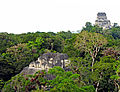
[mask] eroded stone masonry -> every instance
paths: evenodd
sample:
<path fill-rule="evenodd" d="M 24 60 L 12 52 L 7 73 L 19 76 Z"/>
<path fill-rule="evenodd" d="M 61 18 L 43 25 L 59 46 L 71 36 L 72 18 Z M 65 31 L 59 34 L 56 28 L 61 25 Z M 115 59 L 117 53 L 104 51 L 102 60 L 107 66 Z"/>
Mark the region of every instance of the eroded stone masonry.
<path fill-rule="evenodd" d="M 110 20 L 108 20 L 105 12 L 98 12 L 97 16 L 97 20 L 95 20 L 95 25 L 99 25 L 98 26 L 103 28 L 104 29 L 110 29 L 111 28 L 111 24 Z"/>
<path fill-rule="evenodd" d="M 64 69 L 66 69 L 66 68 L 70 62 L 68 59 L 68 55 L 67 54 L 59 53 L 54 53 L 48 52 L 50 53 L 45 53 L 38 58 L 38 60 L 31 62 L 28 67 L 25 67 L 21 72 L 21 73 L 28 74 L 33 74 L 39 70 L 47 70 L 45 71 L 49 70 L 49 69 L 54 67 L 55 66 L 59 66 Z"/>
<path fill-rule="evenodd" d="M 50 53 L 46 53 L 40 56 L 37 61 L 31 62 L 29 65 L 30 68 L 33 68 L 31 67 L 36 68 L 40 68 L 44 70 L 48 70 L 49 68 L 53 68 L 55 66 L 62 66 L 60 67 L 65 68 L 68 64 L 69 63 L 68 56 L 67 54 L 58 53 L 54 53 L 48 52 Z"/>

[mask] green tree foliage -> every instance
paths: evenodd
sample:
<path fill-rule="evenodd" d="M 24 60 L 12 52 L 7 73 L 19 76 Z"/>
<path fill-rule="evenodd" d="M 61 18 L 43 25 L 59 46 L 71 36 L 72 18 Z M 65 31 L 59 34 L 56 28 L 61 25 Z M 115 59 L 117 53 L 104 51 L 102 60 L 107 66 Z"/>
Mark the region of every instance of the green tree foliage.
<path fill-rule="evenodd" d="M 5 52 L 7 48 L 8 48 L 16 44 L 17 44 L 17 43 L 14 38 L 13 38 L 11 34 L 5 33 L 0 33 L 0 54 Z"/>
<path fill-rule="evenodd" d="M 120 28 L 118 25 L 114 24 L 114 26 L 110 29 L 104 30 L 96 25 L 93 25 L 89 22 L 87 22 L 85 26 L 80 33 L 71 33 L 70 31 L 66 32 L 62 31 L 57 33 L 49 32 L 41 32 L 29 33 L 31 32 L 20 34 L 16 34 L 0 33 L 0 86 L 0 90 L 4 84 L 3 92 L 16 92 L 14 91 L 23 92 L 43 92 L 47 91 L 56 92 L 62 91 L 69 92 L 118 92 L 120 89 L 120 36 Z M 24 67 L 28 66 L 30 62 L 37 60 L 38 56 L 48 51 L 52 52 L 67 53 L 70 58 L 70 64 L 68 65 L 68 69 L 63 70 L 63 69 L 59 67 L 55 67 L 52 69 L 50 69 L 48 73 L 43 72 L 39 72 L 34 75 L 27 76 L 23 74 L 23 75 L 18 74 Z M 65 71 L 65 70 L 69 70 L 70 71 Z M 12 78 L 10 77 L 15 76 Z"/>
<path fill-rule="evenodd" d="M 92 85 L 86 86 L 81 87 L 81 88 L 77 85 L 77 81 L 79 76 L 79 74 L 74 74 L 70 71 L 66 72 L 61 68 L 59 67 L 55 67 L 53 68 L 48 71 L 48 74 L 46 74 L 47 73 L 43 71 L 39 72 L 41 71 L 36 72 L 34 75 L 25 75 L 19 74 L 13 77 L 8 81 L 7 81 L 2 89 L 2 92 L 16 92 L 14 91 L 21 92 L 49 92 L 47 91 L 54 92 L 64 92 L 62 91 L 69 92 L 74 92 L 72 91 L 79 92 L 95 92 L 95 90 L 93 86 Z M 47 75 L 48 75 L 49 74 L 53 74 L 51 75 L 57 76 L 51 80 L 48 80 L 46 76 Z"/>
<path fill-rule="evenodd" d="M 115 62 L 114 63 L 113 68 L 115 72 L 115 74 L 111 76 L 111 79 L 115 80 L 114 81 L 115 86 L 115 90 L 117 90 L 119 92 L 120 90 L 120 61 L 118 60 Z"/>
<path fill-rule="evenodd" d="M 91 31 L 93 27 L 91 23 L 90 22 L 86 22 L 85 27 L 84 26 L 82 30 L 85 30 L 89 32 Z"/>
<path fill-rule="evenodd" d="M 77 35 L 75 43 L 75 46 L 77 49 L 84 50 L 84 51 L 89 53 L 92 59 L 92 68 L 95 62 L 95 60 L 100 50 L 103 46 L 107 44 L 107 41 L 104 37 L 104 36 L 98 33 L 92 33 L 84 31 L 81 32 L 81 33 Z"/>
<path fill-rule="evenodd" d="M 95 88 L 91 85 L 87 86 L 85 86 L 80 88 L 81 90 L 81 92 L 95 92 Z"/>
<path fill-rule="evenodd" d="M 83 27 L 82 31 L 94 32 L 99 33 L 103 33 L 103 32 L 102 28 L 96 25 L 92 26 L 93 25 L 89 22 L 86 22 L 85 27 Z"/>
<path fill-rule="evenodd" d="M 94 71 L 93 73 L 92 71 L 92 77 L 91 77 L 93 80 L 95 84 L 96 90 L 96 92 L 98 92 L 104 90 L 108 92 L 110 91 L 114 91 L 114 87 L 115 87 L 113 83 L 113 80 L 110 80 L 110 76 L 114 75 L 115 73 L 112 67 L 113 67 L 114 63 L 116 60 L 110 57 L 110 56 L 106 56 L 102 58 L 101 59 L 100 61 L 95 63 L 93 67 Z"/>
<path fill-rule="evenodd" d="M 4 57 L 6 59 L 8 59 L 11 64 L 15 67 L 15 72 L 14 70 L 15 74 L 20 72 L 25 66 L 30 65 L 28 64 L 34 60 L 36 60 L 38 56 L 36 56 L 36 53 L 31 50 L 31 48 L 30 50 L 24 42 L 23 44 L 19 44 L 15 46 L 11 47 L 7 49 L 6 54 Z"/>
<path fill-rule="evenodd" d="M 46 38 L 45 43 L 46 41 L 46 49 L 53 51 L 62 52 L 64 47 L 64 40 L 61 36 L 57 35 L 55 36 L 53 36 Z"/>
<path fill-rule="evenodd" d="M 84 57 L 84 51 L 80 51 L 80 50 L 75 48 L 74 45 L 76 37 L 76 34 L 74 34 L 73 33 L 72 38 L 68 39 L 65 40 L 65 43 L 63 52 L 65 53 L 70 57 L 80 57 L 78 56 Z"/>
<path fill-rule="evenodd" d="M 87 92 L 88 90 L 92 90 L 88 92 L 94 92 L 94 90 L 93 86 L 89 87 L 91 86 L 87 87 L 87 86 L 80 88 L 79 85 L 77 85 L 79 81 L 79 77 L 80 75 L 76 73 L 74 74 L 70 71 L 66 72 L 60 67 L 54 67 L 48 71 L 48 73 L 56 76 L 56 78 L 53 78 L 55 79 L 48 81 L 50 82 L 50 86 L 53 88 L 49 91 L 53 92 L 57 92 L 55 91 L 61 92 L 65 91 L 66 92 L 74 92 L 72 91 L 77 92 Z"/>
<path fill-rule="evenodd" d="M 59 32 L 58 31 L 57 35 L 61 36 L 64 40 L 67 39 L 73 38 L 72 37 L 73 34 L 69 31 L 65 32 L 63 31 Z"/>
<path fill-rule="evenodd" d="M 70 67 L 73 73 L 76 73 L 80 75 L 79 78 L 79 86 L 86 86 L 84 85 L 89 84 L 92 83 L 88 80 L 90 80 L 90 76 L 92 73 L 90 71 L 91 67 L 91 63 L 87 60 L 82 58 L 83 57 L 74 57 L 69 60 L 71 60 L 70 65 Z"/>
<path fill-rule="evenodd" d="M 43 53 L 45 49 L 44 45 L 44 41 L 43 38 L 39 37 L 37 37 L 35 41 L 28 41 L 27 46 L 34 52 L 38 54 L 36 55 L 39 55 Z"/>
<path fill-rule="evenodd" d="M 111 30 L 111 35 L 116 39 L 120 39 L 120 27 L 116 28 L 117 27 L 113 27 Z"/>
<path fill-rule="evenodd" d="M 50 80 L 50 84 L 52 88 L 53 87 L 54 88 L 50 90 L 53 91 L 51 90 L 57 91 L 63 91 L 70 92 L 75 91 L 79 91 L 79 87 L 76 85 L 74 81 L 75 80 L 78 80 L 76 79 L 80 76 L 76 74 L 72 74 L 72 72 L 66 72 L 60 67 L 55 67 L 51 69 L 47 72 L 50 74 L 52 74 L 56 76 L 56 78 L 52 80 Z M 73 80 L 71 79 L 75 79 Z"/>
<path fill-rule="evenodd" d="M 15 67 L 11 64 L 13 63 L 11 63 L 6 59 L 4 59 L 0 57 L 0 80 L 2 80 L 6 81 L 11 78 L 11 76 L 15 75 L 14 74 L 14 71 Z"/>
<path fill-rule="evenodd" d="M 120 39 L 120 26 L 116 26 L 114 25 L 111 29 L 107 30 L 104 30 L 102 33 L 107 36 L 111 36 L 115 39 Z"/>
<path fill-rule="evenodd" d="M 0 80 L 0 90 L 2 90 L 2 88 L 4 85 L 4 81 Z"/>
<path fill-rule="evenodd" d="M 36 72 L 34 75 L 28 75 L 24 76 L 21 74 L 19 74 L 11 78 L 11 80 L 7 81 L 4 86 L 2 90 L 4 92 L 16 92 L 14 91 L 21 92 L 31 92 L 33 90 L 40 90 L 44 89 L 45 85 L 46 87 L 47 80 L 43 77 L 45 76 L 45 72 L 43 71 L 39 72 L 41 71 Z"/>

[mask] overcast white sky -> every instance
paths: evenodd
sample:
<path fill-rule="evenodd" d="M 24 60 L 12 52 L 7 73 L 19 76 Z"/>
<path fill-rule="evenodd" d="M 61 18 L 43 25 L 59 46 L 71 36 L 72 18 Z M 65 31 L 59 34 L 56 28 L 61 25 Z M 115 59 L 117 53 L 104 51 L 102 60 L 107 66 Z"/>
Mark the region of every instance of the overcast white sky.
<path fill-rule="evenodd" d="M 46 32 L 50 31 L 52 32 L 65 31 L 69 30 L 74 31 L 80 30 L 84 26 L 87 21 L 91 22 L 93 25 L 96 18 L 96 14 L 99 12 L 106 12 L 108 19 L 111 20 L 112 23 L 117 22 L 119 25 L 120 23 L 120 0 L 0 0 L 0 32 L 5 32 L 19 34 L 19 33 L 34 32 L 38 31 L 42 32 Z"/>

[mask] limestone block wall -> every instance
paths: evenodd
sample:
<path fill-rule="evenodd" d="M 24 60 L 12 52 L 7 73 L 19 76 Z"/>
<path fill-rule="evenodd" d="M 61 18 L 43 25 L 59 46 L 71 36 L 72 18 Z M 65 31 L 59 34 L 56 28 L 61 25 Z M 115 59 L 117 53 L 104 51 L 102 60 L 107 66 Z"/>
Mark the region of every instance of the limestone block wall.
<path fill-rule="evenodd" d="M 111 28 L 111 24 L 110 20 L 108 20 L 105 12 L 99 12 L 97 15 L 97 20 L 95 21 L 95 25 L 99 25 L 97 26 L 104 28 L 102 29 L 107 29 Z"/>
<path fill-rule="evenodd" d="M 46 53 L 42 55 L 38 58 L 39 59 L 35 61 L 30 63 L 29 66 L 29 68 L 41 68 L 43 70 L 48 70 L 48 69 L 53 67 L 56 66 L 61 66 L 63 68 L 67 67 L 70 62 L 68 59 L 68 55 L 67 54 L 57 53 L 53 53 L 49 52 L 51 53 Z"/>

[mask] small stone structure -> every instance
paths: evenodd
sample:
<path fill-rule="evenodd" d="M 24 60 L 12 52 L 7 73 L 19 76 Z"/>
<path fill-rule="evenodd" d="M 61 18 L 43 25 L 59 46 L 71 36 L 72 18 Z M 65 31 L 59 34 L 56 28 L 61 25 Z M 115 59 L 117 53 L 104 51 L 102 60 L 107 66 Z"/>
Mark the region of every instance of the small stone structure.
<path fill-rule="evenodd" d="M 103 28 L 104 29 L 110 29 L 111 28 L 111 24 L 110 20 L 108 20 L 105 12 L 98 12 L 97 16 L 97 20 L 95 21 L 95 25 L 99 25 L 98 26 Z"/>
<path fill-rule="evenodd" d="M 68 65 L 70 61 L 68 59 L 68 55 L 66 54 L 58 53 L 54 53 L 48 52 L 50 53 L 46 53 L 40 56 L 37 61 L 32 62 L 29 64 L 29 68 L 36 68 L 42 70 L 48 70 L 48 69 L 53 67 L 56 66 L 62 66 L 60 67 L 64 68 Z"/>

